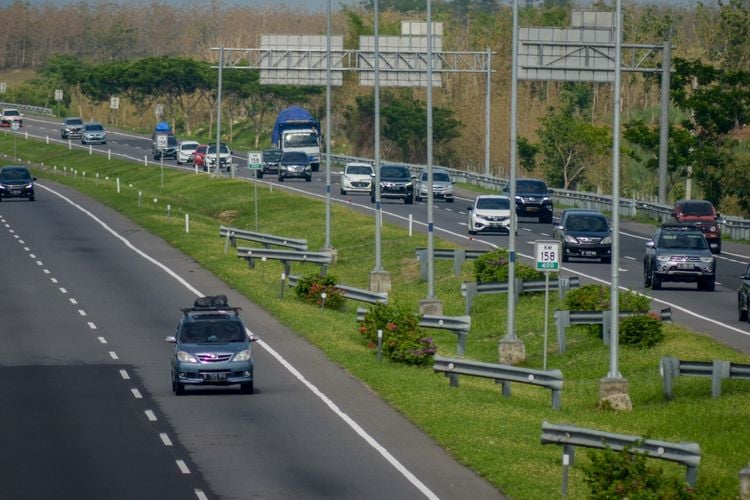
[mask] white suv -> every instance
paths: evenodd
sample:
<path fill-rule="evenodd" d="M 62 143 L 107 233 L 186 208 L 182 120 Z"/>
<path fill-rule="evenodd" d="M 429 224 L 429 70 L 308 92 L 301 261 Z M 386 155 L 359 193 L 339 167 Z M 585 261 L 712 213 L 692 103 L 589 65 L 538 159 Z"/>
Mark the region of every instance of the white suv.
<path fill-rule="evenodd" d="M 345 195 L 350 192 L 354 192 L 369 193 L 371 188 L 372 178 L 374 171 L 372 165 L 367 163 L 353 162 L 346 165 L 341 177 L 340 186 L 340 194 Z"/>
<path fill-rule="evenodd" d="M 17 123 L 19 127 L 22 126 L 22 115 L 17 109 L 13 108 L 4 108 L 0 117 L 0 126 L 7 127 L 12 127 L 13 123 Z"/>
<path fill-rule="evenodd" d="M 468 207 L 469 214 L 468 229 L 468 234 L 473 235 L 482 232 L 497 232 L 509 234 L 511 225 L 511 202 L 509 197 L 498 195 L 479 195 L 472 206 Z"/>

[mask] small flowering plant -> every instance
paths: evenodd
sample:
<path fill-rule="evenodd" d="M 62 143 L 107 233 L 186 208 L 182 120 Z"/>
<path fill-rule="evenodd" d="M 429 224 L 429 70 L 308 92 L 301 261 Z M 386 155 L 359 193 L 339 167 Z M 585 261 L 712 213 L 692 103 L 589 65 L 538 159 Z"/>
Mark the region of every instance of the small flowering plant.
<path fill-rule="evenodd" d="M 345 298 L 342 291 L 335 287 L 336 281 L 333 277 L 316 274 L 301 277 L 295 288 L 295 294 L 301 299 L 311 304 L 337 310 L 342 309 L 345 303 Z"/>
<path fill-rule="evenodd" d="M 378 330 L 382 330 L 382 351 L 384 355 L 394 361 L 423 366 L 432 362 L 432 358 L 437 350 L 432 338 L 423 335 L 419 328 L 419 315 L 402 306 L 396 305 L 376 304 L 370 308 L 359 328 L 360 332 L 366 340 L 370 348 L 376 348 L 378 340 L 377 335 Z"/>

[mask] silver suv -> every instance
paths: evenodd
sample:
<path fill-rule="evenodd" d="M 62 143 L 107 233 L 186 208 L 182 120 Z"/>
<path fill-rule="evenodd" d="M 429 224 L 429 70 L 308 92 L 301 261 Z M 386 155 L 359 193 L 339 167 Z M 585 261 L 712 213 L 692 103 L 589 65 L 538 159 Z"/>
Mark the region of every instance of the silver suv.
<path fill-rule="evenodd" d="M 644 285 L 658 291 L 664 282 L 691 282 L 696 283 L 699 290 L 713 291 L 715 287 L 716 261 L 711 251 L 704 235 L 694 224 L 663 224 L 646 244 L 646 253 L 644 259 Z"/>
<path fill-rule="evenodd" d="M 433 170 L 433 199 L 442 199 L 449 203 L 454 202 L 454 190 L 451 176 L 448 171 L 437 168 Z M 423 171 L 419 177 L 415 189 L 415 197 L 418 202 L 427 197 L 429 193 L 428 187 L 429 181 L 428 171 Z"/>
<path fill-rule="evenodd" d="M 69 117 L 65 118 L 61 126 L 61 139 L 80 138 L 82 133 L 83 126 L 83 122 L 81 118 L 77 117 Z"/>

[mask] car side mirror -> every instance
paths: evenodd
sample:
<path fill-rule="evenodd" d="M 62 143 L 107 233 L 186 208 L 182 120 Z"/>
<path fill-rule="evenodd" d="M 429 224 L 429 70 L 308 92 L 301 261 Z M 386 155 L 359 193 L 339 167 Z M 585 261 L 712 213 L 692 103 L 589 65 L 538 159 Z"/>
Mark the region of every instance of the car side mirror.
<path fill-rule="evenodd" d="M 174 336 L 167 336 L 165 339 L 165 341 L 169 343 L 173 343 L 173 344 L 177 342 L 176 337 Z"/>
<path fill-rule="evenodd" d="M 37 181 L 37 177 L 32 177 L 32 181 Z"/>
<path fill-rule="evenodd" d="M 558 225 L 554 228 L 559 231 L 564 231 L 564 226 L 560 225 Z"/>
<path fill-rule="evenodd" d="M 259 338 L 251 335 L 252 336 L 248 336 L 248 341 L 251 342 L 255 342 L 259 340 Z"/>
<path fill-rule="evenodd" d="M 646 248 L 654 248 L 655 246 L 655 245 L 654 241 L 649 241 L 647 242 L 646 243 Z"/>
<path fill-rule="evenodd" d="M 473 211 L 473 206 L 470 206 L 468 207 L 467 208 L 468 211 Z"/>

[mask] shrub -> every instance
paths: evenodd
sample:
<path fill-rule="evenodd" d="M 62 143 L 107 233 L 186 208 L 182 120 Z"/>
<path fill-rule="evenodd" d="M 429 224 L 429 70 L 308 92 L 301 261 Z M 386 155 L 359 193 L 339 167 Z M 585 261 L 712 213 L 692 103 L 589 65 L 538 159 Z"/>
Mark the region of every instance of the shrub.
<path fill-rule="evenodd" d="M 311 274 L 300 278 L 295 288 L 295 294 L 301 299 L 309 303 L 328 308 L 337 310 L 342 309 L 345 303 L 345 298 L 341 290 L 335 288 L 336 280 L 330 276 L 323 276 L 319 274 Z M 322 293 L 326 294 L 325 299 L 323 299 Z"/>
<path fill-rule="evenodd" d="M 507 249 L 497 249 L 481 256 L 474 261 L 474 273 L 476 281 L 480 283 L 493 282 L 507 282 L 509 270 L 508 267 L 509 261 Z M 537 270 L 530 266 L 516 262 L 515 271 L 516 277 L 525 280 L 544 280 L 544 273 Z M 556 277 L 557 273 L 552 273 L 550 277 Z"/>
<path fill-rule="evenodd" d="M 610 287 L 604 285 L 594 284 L 589 284 L 572 290 L 567 293 L 564 302 L 564 307 L 573 311 L 604 311 L 610 309 Z M 650 299 L 644 295 L 631 291 L 620 291 L 619 298 L 619 307 L 620 311 L 648 311 L 650 304 Z M 584 328 L 594 335 L 602 336 L 602 325 L 584 325 Z"/>
<path fill-rule="evenodd" d="M 620 344 L 633 346 L 640 348 L 649 348 L 653 347 L 664 339 L 664 335 L 660 318 L 653 314 L 647 314 L 628 317 L 621 320 L 619 324 L 620 328 L 620 334 L 619 338 Z"/>
<path fill-rule="evenodd" d="M 367 340 L 370 347 L 375 349 L 377 345 L 377 330 L 383 331 L 382 351 L 385 356 L 394 361 L 423 366 L 430 363 L 437 349 L 431 337 L 424 337 L 419 328 L 419 315 L 410 311 L 405 306 L 386 304 L 376 304 L 369 309 L 360 327 L 360 332 Z"/>
<path fill-rule="evenodd" d="M 597 500 L 613 500 L 626 498 L 643 500 L 650 499 L 695 499 L 703 497 L 697 495 L 695 491 L 677 478 L 665 474 L 660 467 L 647 464 L 647 455 L 634 452 L 629 448 L 616 452 L 608 448 L 601 451 L 594 451 L 589 454 L 591 460 L 589 464 L 583 465 L 584 481 L 589 487 L 591 491 L 591 498 Z"/>

